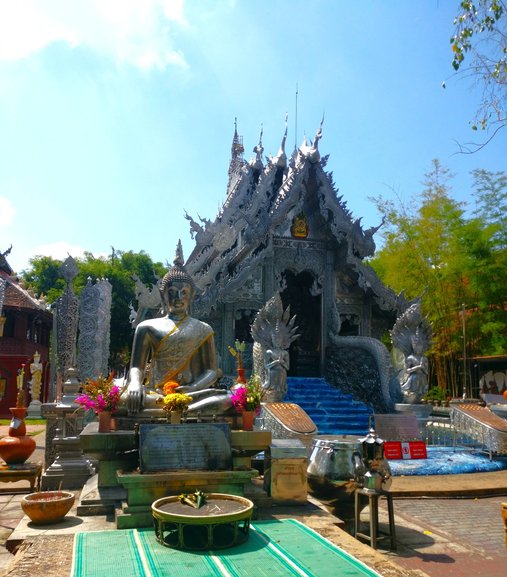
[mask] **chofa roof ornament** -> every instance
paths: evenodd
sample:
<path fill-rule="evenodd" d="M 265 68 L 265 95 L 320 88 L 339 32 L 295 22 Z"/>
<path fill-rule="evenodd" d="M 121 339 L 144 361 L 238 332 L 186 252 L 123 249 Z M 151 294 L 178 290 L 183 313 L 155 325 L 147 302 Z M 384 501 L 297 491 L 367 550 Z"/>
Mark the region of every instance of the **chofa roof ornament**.
<path fill-rule="evenodd" d="M 300 149 L 302 154 L 312 163 L 316 163 L 320 161 L 320 153 L 318 149 L 318 143 L 322 136 L 322 128 L 324 120 L 324 114 L 323 114 L 319 127 L 316 132 L 313 143 L 309 146 L 307 145 L 305 136 L 304 142 Z"/>

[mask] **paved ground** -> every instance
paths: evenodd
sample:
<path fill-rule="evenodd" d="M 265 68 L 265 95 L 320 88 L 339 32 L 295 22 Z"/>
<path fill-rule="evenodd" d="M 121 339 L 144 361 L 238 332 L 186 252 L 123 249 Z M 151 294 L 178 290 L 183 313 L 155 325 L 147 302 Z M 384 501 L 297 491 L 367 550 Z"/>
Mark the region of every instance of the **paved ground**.
<path fill-rule="evenodd" d="M 276 507 L 258 512 L 261 518 L 273 518 L 292 517 L 297 518 L 387 577 L 506 577 L 507 558 L 501 510 L 502 502 L 507 502 L 507 470 L 503 472 L 453 476 L 406 478 L 395 478 L 392 488 L 395 496 L 394 504 L 398 547 L 394 553 L 387 549 L 388 540 L 381 542 L 377 551 L 355 539 L 345 530 L 343 522 L 329 512 L 329 508 L 310 497 L 307 506 L 293 507 Z M 5 484 L 0 490 L 0 537 L 3 543 L 9 538 L 11 544 L 16 541 L 15 536 L 20 535 L 25 539 L 15 558 L 4 546 L 0 547 L 0 576 L 25 577 L 36 575 L 48 577 L 68 577 L 72 552 L 73 533 L 79 530 L 114 529 L 113 520 L 102 517 L 78 518 L 73 510 L 62 523 L 51 527 L 36 529 L 24 518 L 20 505 L 21 495 L 26 494 L 27 482 Z M 38 448 L 30 460 L 36 461 L 42 458 L 44 447 L 44 434 L 35 436 Z M 381 532 L 387 530 L 387 517 L 385 506 L 381 501 L 380 522 Z M 367 527 L 368 509 L 362 511 L 363 528 Z M 430 498 L 413 497 L 424 493 L 429 494 Z M 467 498 L 455 498 L 456 494 L 471 495 Z M 442 495 L 454 495 L 454 498 L 442 498 Z"/>

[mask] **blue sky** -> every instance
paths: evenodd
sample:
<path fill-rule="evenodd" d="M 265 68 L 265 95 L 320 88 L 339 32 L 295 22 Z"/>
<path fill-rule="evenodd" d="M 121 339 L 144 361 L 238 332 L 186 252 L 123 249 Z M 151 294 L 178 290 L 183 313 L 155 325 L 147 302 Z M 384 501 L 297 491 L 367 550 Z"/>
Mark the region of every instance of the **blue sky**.
<path fill-rule="evenodd" d="M 452 78 L 450 39 L 457 1 L 445 0 L 347 2 L 338 0 L 1 0 L 0 5 L 0 252 L 13 245 L 8 261 L 20 272 L 34 255 L 47 254 L 56 258 L 79 257 L 84 249 L 98 256 L 110 254 L 111 249 L 145 251 L 156 261 L 172 261 L 177 240 L 181 237 L 186 257 L 193 247 L 184 213 L 214 220 L 225 193 L 235 116 L 244 141 L 247 161 L 263 127 L 264 155 L 277 154 L 288 112 L 288 152 L 306 136 L 312 138 L 325 112 L 321 153 L 331 155 L 327 166 L 354 217 L 362 217 L 367 228 L 381 221 L 368 196 L 407 199 L 423 190 L 421 182 L 436 157 L 454 173 L 453 197 L 470 201 L 471 169 L 506 171 L 507 131 L 501 132 L 486 148 L 473 155 L 457 154 L 457 142 L 466 143 L 478 138 L 469 125 L 480 96 L 469 81 Z M 297 123 L 295 100 L 298 85 Z"/>

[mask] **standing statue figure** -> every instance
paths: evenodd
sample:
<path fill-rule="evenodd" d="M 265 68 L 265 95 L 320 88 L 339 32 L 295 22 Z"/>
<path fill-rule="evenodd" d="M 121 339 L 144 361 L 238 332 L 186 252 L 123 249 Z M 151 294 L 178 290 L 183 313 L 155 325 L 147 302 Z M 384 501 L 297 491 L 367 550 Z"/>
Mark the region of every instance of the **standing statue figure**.
<path fill-rule="evenodd" d="M 30 385 L 30 393 L 33 400 L 39 400 L 41 386 L 43 365 L 40 361 L 40 355 L 37 350 L 33 356 L 33 360 L 29 367 L 31 376 Z"/>
<path fill-rule="evenodd" d="M 280 294 L 276 293 L 257 314 L 251 329 L 254 342 L 253 352 L 254 356 L 254 373 L 260 377 L 264 391 L 264 402 L 281 402 L 287 393 L 287 372 L 289 368 L 289 346 L 299 335 L 295 334 L 298 328 L 294 326 L 296 317 L 290 318 L 290 306 L 284 312 Z"/>
<path fill-rule="evenodd" d="M 221 414 L 233 406 L 227 392 L 213 387 L 219 375 L 217 367 L 213 331 L 209 325 L 189 316 L 188 311 L 196 290 L 193 280 L 185 269 L 181 244 L 179 241 L 173 265 L 164 276 L 160 285 L 160 291 L 167 315 L 162 317 L 143 321 L 136 327 L 133 343 L 130 368 L 127 380 L 126 402 L 129 415 L 134 415 L 143 409 L 154 409 L 163 395 L 163 385 L 169 381 L 177 381 L 180 385 L 175 391 L 190 395 L 193 399 L 188 412 L 199 411 Z"/>
<path fill-rule="evenodd" d="M 400 382 L 401 391 L 405 402 L 410 404 L 419 403 L 428 391 L 428 374 L 429 366 L 428 359 L 424 354 L 431 344 L 431 328 L 427 319 L 421 317 L 420 300 L 408 308 L 397 320 L 391 332 L 393 346 L 400 350 L 404 355 L 404 368 L 401 375 Z"/>

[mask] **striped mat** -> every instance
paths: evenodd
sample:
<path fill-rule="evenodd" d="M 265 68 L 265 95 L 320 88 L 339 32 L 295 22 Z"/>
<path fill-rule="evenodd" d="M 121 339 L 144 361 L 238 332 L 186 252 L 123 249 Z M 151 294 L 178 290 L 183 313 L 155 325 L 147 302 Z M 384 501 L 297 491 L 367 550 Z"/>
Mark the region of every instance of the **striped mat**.
<path fill-rule="evenodd" d="M 152 529 L 135 529 L 77 533 L 75 537 L 71 577 L 256 577 L 379 577 L 378 573 L 296 520 L 259 521 L 251 525 L 248 541 L 240 545 L 218 551 L 198 552 L 177 550 L 163 546 L 157 542 Z"/>

